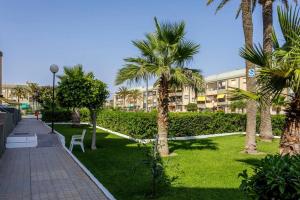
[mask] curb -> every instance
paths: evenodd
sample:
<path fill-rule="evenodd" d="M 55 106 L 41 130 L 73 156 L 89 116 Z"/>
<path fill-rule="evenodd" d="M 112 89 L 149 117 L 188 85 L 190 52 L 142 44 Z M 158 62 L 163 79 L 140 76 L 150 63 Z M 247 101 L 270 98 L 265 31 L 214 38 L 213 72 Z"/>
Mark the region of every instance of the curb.
<path fill-rule="evenodd" d="M 84 172 L 95 184 L 104 194 L 109 200 L 116 200 L 116 199 L 98 180 L 84 165 L 80 162 L 77 158 L 65 145 L 65 137 L 57 131 L 55 129 L 54 131 L 58 136 L 59 140 L 62 145 L 64 149 L 71 157 L 75 162 Z M 48 123 L 43 122 L 45 125 L 51 128 L 48 124 Z M 54 123 L 57 124 L 68 124 L 66 123 Z M 81 123 L 84 124 L 89 124 L 87 123 Z"/>

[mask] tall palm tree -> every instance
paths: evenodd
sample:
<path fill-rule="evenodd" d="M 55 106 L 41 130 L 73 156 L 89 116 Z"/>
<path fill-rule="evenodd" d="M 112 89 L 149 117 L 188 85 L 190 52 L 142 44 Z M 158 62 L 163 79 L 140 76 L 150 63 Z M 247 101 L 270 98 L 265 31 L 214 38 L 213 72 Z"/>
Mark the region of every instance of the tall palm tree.
<path fill-rule="evenodd" d="M 117 95 L 123 99 L 123 109 L 125 109 L 126 105 L 126 99 L 130 93 L 130 91 L 126 88 L 128 87 L 120 87 L 118 90 Z"/>
<path fill-rule="evenodd" d="M 236 18 L 239 16 L 240 12 L 242 13 L 242 20 L 243 28 L 245 43 L 245 48 L 251 48 L 253 45 L 253 29 L 252 12 L 256 4 L 256 0 L 240 0 Z M 257 111 L 256 102 L 252 100 L 247 100 L 247 118 L 246 133 L 245 152 L 250 154 L 257 152 L 256 147 L 256 138 L 255 140 L 256 132 L 256 113 Z M 255 77 L 249 76 L 248 71 L 254 69 L 254 66 L 248 61 L 246 61 L 246 74 L 247 90 L 251 92 L 255 92 L 256 82 Z M 221 1 L 217 7 L 216 12 L 223 8 L 230 0 L 219 0 Z M 207 3 L 209 6 L 215 0 L 208 0 Z"/>
<path fill-rule="evenodd" d="M 18 85 L 12 89 L 12 95 L 17 97 L 18 108 L 20 111 L 20 99 L 25 98 L 27 95 L 28 91 L 25 87 Z"/>
<path fill-rule="evenodd" d="M 173 85 L 181 86 L 190 84 L 194 79 L 202 80 L 200 74 L 195 73 L 193 74 L 193 79 L 190 78 L 190 69 L 186 67 L 188 63 L 198 51 L 199 45 L 185 39 L 185 22 L 175 23 L 159 23 L 155 17 L 155 27 L 156 29 L 154 33 L 146 34 L 146 39 L 144 40 L 134 41 L 133 43 L 139 50 L 146 64 L 145 67 L 147 74 L 157 78 L 155 85 L 158 87 L 158 112 L 157 116 L 158 132 L 158 150 L 161 156 L 169 156 L 168 139 L 168 123 L 169 101 L 169 88 Z M 117 85 L 127 81 L 137 81 L 141 79 L 134 69 L 129 66 L 125 66 L 124 68 L 120 69 L 115 80 Z"/>
<path fill-rule="evenodd" d="M 263 36 L 263 51 L 267 54 L 271 54 L 273 50 L 272 34 L 273 30 L 273 6 L 274 0 L 258 0 L 259 4 L 262 6 Z M 272 140 L 273 136 L 272 132 L 271 115 L 270 110 L 272 102 L 269 98 L 265 98 L 266 103 L 262 106 L 261 111 L 261 115 L 260 132 L 260 136 L 262 140 L 268 141 Z M 286 6 L 284 7 L 288 7 L 288 0 L 281 0 L 281 2 Z M 297 0 L 293 0 L 293 2 L 297 3 Z M 267 97 L 270 94 L 266 94 Z"/>
<path fill-rule="evenodd" d="M 241 50 L 241 56 L 260 67 L 259 71 L 258 80 L 260 90 L 266 94 L 271 94 L 273 99 L 278 97 L 285 89 L 292 91 L 289 103 L 286 110 L 286 119 L 285 126 L 280 143 L 280 153 L 283 155 L 290 154 L 288 155 L 300 154 L 300 36 L 300 22 L 299 9 L 284 9 L 278 8 L 278 15 L 281 31 L 285 41 L 281 47 L 274 33 L 272 37 L 275 51 L 271 54 L 267 53 L 260 47 L 245 49 Z"/>

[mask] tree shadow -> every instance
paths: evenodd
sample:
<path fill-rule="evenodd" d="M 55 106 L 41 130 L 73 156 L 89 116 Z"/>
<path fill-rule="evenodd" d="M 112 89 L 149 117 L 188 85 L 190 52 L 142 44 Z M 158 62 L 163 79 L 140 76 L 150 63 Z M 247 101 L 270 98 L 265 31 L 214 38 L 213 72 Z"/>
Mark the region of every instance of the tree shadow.
<path fill-rule="evenodd" d="M 236 161 L 240 162 L 245 163 L 254 167 L 257 167 L 259 164 L 261 159 L 259 158 L 248 158 L 244 159 L 236 159 Z"/>
<path fill-rule="evenodd" d="M 218 150 L 218 144 L 212 140 L 210 139 L 200 139 L 198 140 L 178 141 L 170 141 L 169 146 L 170 152 L 172 152 L 179 149 L 192 150 L 205 150 L 203 149 L 210 150 Z"/>

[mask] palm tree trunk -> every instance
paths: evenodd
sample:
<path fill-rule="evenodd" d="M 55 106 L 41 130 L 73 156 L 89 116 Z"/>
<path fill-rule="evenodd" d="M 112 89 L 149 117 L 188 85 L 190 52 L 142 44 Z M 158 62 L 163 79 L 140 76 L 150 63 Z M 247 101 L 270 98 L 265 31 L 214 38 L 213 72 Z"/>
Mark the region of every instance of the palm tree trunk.
<path fill-rule="evenodd" d="M 96 125 L 97 113 L 95 109 L 94 109 L 89 112 L 92 112 L 92 117 L 93 131 L 92 138 L 91 149 L 93 150 L 97 149 L 96 144 Z"/>
<path fill-rule="evenodd" d="M 247 105 L 247 114 L 246 135 L 245 148 L 245 152 L 251 154 L 251 153 L 255 153 L 257 152 L 256 147 L 256 112 L 257 108 L 256 103 L 254 100 L 248 100 Z M 242 0 L 242 14 L 243 28 L 245 40 L 245 46 L 249 48 L 253 46 L 253 29 L 252 14 L 252 10 L 251 6 L 252 0 Z M 248 72 L 251 68 L 255 68 L 254 67 L 250 62 L 246 61 L 246 72 L 247 90 L 255 93 L 255 89 L 256 81 L 254 77 L 249 77 Z"/>
<path fill-rule="evenodd" d="M 158 92 L 159 93 L 158 102 L 158 114 L 157 118 L 158 130 L 158 150 L 160 154 L 160 156 L 168 156 L 169 154 L 168 141 L 168 103 L 168 83 L 165 77 L 163 76 L 160 78 Z"/>
<path fill-rule="evenodd" d="M 280 146 L 280 154 L 283 155 L 291 155 L 300 154 L 300 96 L 295 96 L 291 102 L 290 106 L 287 110 L 286 116 L 286 120 L 284 132 L 281 137 Z"/>
<path fill-rule="evenodd" d="M 264 0 L 260 3 L 262 3 L 263 31 L 263 49 L 265 53 L 270 54 L 272 53 L 273 44 L 272 40 L 273 22 L 273 0 Z M 260 138 L 265 141 L 272 141 L 273 137 L 272 131 L 271 116 L 270 110 L 271 106 L 271 100 L 267 98 L 265 99 L 267 99 L 264 106 L 262 106 L 261 111 L 260 135 Z"/>

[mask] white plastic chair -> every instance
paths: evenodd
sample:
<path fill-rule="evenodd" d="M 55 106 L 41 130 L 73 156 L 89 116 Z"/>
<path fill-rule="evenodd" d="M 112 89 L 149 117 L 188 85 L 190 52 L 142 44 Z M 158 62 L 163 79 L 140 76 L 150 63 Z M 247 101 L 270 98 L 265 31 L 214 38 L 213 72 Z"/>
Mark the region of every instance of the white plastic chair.
<path fill-rule="evenodd" d="M 84 129 L 81 135 L 73 135 L 71 140 L 69 149 L 72 153 L 73 146 L 75 145 L 79 145 L 81 148 L 83 152 L 85 152 L 84 149 L 84 138 L 86 133 L 86 129 Z"/>

